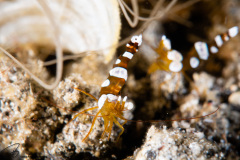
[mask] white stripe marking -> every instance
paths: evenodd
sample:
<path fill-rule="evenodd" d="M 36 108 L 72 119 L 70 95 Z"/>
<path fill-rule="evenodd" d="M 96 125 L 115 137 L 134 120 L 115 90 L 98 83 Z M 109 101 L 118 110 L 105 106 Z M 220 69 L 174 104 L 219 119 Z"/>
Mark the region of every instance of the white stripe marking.
<path fill-rule="evenodd" d="M 171 42 L 168 38 L 167 39 L 165 35 L 163 35 L 162 38 L 165 49 L 166 48 L 169 50 L 171 50 Z"/>
<path fill-rule="evenodd" d="M 107 98 L 107 96 L 108 95 L 105 94 L 101 95 L 101 96 L 98 101 L 98 110 L 100 110 L 103 106 Z"/>
<path fill-rule="evenodd" d="M 107 94 L 108 101 L 111 102 L 116 101 L 117 100 L 117 96 L 112 94 Z"/>
<path fill-rule="evenodd" d="M 227 36 L 222 37 L 225 38 L 222 40 L 227 41 L 230 39 L 228 36 Z"/>
<path fill-rule="evenodd" d="M 127 75 L 128 77 L 127 70 L 124 68 L 120 67 L 116 67 L 112 69 L 111 69 L 109 73 L 110 73 L 110 76 L 114 76 L 114 77 L 126 79 L 124 80 L 127 81 Z"/>
<path fill-rule="evenodd" d="M 132 110 L 133 108 L 133 103 L 131 102 L 126 102 L 124 106 L 127 110 Z"/>
<path fill-rule="evenodd" d="M 183 57 L 182 57 L 181 53 L 175 50 L 171 50 L 173 51 L 169 51 L 167 56 L 169 60 L 176 61 L 182 61 Z"/>
<path fill-rule="evenodd" d="M 233 26 L 235 27 L 230 28 L 228 31 L 229 36 L 231 37 L 235 37 L 238 33 L 239 31 L 237 26 Z"/>
<path fill-rule="evenodd" d="M 125 53 L 121 56 L 128 58 L 128 59 L 132 59 L 133 55 L 131 52 L 126 52 L 128 51 L 124 52 Z"/>
<path fill-rule="evenodd" d="M 218 35 L 215 37 L 215 41 L 218 47 L 221 47 L 223 45 L 223 41 L 220 35 Z"/>
<path fill-rule="evenodd" d="M 199 62 L 198 58 L 194 57 L 191 57 L 190 62 L 191 67 L 193 68 L 197 68 L 199 66 Z"/>
<path fill-rule="evenodd" d="M 119 59 L 117 59 L 115 63 L 116 64 L 118 64 L 122 61 Z"/>
<path fill-rule="evenodd" d="M 175 72 L 179 72 L 182 68 L 183 66 L 181 62 L 174 61 L 170 63 L 169 67 L 170 71 Z"/>
<path fill-rule="evenodd" d="M 123 99 L 124 103 L 125 101 L 126 103 L 127 97 L 126 95 Z"/>
<path fill-rule="evenodd" d="M 106 80 L 102 83 L 101 87 L 105 87 L 109 86 L 110 82 L 108 78 L 107 80 Z"/>
<path fill-rule="evenodd" d="M 134 36 L 131 38 L 131 42 L 134 43 L 138 43 L 138 46 L 140 46 L 142 42 L 142 34 L 138 35 L 140 36 Z"/>
<path fill-rule="evenodd" d="M 119 96 L 118 99 L 119 103 L 121 100 L 121 96 Z"/>
<path fill-rule="evenodd" d="M 214 54 L 218 52 L 218 48 L 214 46 L 211 46 L 210 49 L 211 53 L 213 53 Z"/>
<path fill-rule="evenodd" d="M 207 43 L 203 42 L 196 42 L 194 45 L 197 52 L 200 58 L 200 59 L 207 60 L 209 55 Z"/>

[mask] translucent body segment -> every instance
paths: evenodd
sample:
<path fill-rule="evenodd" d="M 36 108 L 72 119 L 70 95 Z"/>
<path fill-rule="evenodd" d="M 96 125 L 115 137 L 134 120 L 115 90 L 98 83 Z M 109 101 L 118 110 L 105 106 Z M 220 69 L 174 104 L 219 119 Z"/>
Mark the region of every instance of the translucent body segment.
<path fill-rule="evenodd" d="M 110 82 L 110 85 L 101 88 L 100 95 L 105 94 L 110 94 L 119 95 L 119 93 L 125 83 L 125 79 L 115 77 L 111 76 L 108 77 L 108 78 Z"/>
<path fill-rule="evenodd" d="M 116 67 L 121 67 L 126 69 L 130 60 L 131 59 L 129 59 L 125 57 L 120 56 L 118 59 L 121 61 L 119 63 L 115 63 L 113 66 L 113 68 Z"/>

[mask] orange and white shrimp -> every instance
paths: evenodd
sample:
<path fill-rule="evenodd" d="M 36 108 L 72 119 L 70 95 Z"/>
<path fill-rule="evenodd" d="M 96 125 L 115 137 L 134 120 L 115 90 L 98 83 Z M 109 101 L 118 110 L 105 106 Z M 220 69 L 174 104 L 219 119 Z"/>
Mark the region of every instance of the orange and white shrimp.
<path fill-rule="evenodd" d="M 109 77 L 103 82 L 101 86 L 100 95 L 99 99 L 96 98 L 92 95 L 80 89 L 76 89 L 85 94 L 91 97 L 97 101 L 98 102 L 98 106 L 94 107 L 84 110 L 76 115 L 73 119 L 69 121 L 69 123 L 81 114 L 88 111 L 96 109 L 98 109 L 98 111 L 93 120 L 92 125 L 88 133 L 82 141 L 86 140 L 86 139 L 90 134 L 94 126 L 96 119 L 100 114 L 104 121 L 104 128 L 105 128 L 102 134 L 102 137 L 106 132 L 108 135 L 108 140 L 110 137 L 113 125 L 114 124 L 116 124 L 122 130 L 118 137 L 119 138 L 124 131 L 123 125 L 128 121 L 123 116 L 123 111 L 129 110 L 133 108 L 132 103 L 125 102 L 127 101 L 127 95 L 123 98 L 119 95 L 122 88 L 127 80 L 128 76 L 127 67 L 129 62 L 132 58 L 137 51 L 138 53 L 138 47 L 141 45 L 142 41 L 142 35 L 138 35 L 140 36 L 134 36 L 132 37 L 130 42 L 126 44 L 126 51 L 121 55 L 118 58 L 113 66 L 113 67 L 114 68 L 109 71 Z M 117 119 L 118 118 L 119 118 L 126 121 L 122 124 L 120 124 Z"/>
<path fill-rule="evenodd" d="M 182 54 L 179 52 L 175 50 L 171 49 L 171 43 L 169 39 L 164 35 L 163 35 L 161 40 L 158 46 L 158 48 L 154 49 L 159 55 L 155 63 L 152 64 L 147 72 L 151 73 L 157 70 L 163 70 L 169 72 L 173 72 L 177 73 L 183 71 L 189 70 L 190 69 L 194 69 L 198 67 L 202 61 L 207 60 L 210 55 L 210 53 L 212 54 L 216 54 L 219 50 L 220 47 L 226 42 L 237 35 L 239 33 L 239 29 L 237 26 L 233 26 L 235 27 L 230 28 L 226 33 L 218 35 L 215 37 L 215 41 L 209 44 L 208 43 L 199 41 L 194 43 L 194 46 L 192 50 L 183 58 Z"/>
<path fill-rule="evenodd" d="M 183 74 L 187 80 L 191 82 L 191 78 L 188 77 L 185 73 L 187 71 L 195 69 L 201 66 L 205 61 L 209 59 L 209 57 L 217 53 L 224 43 L 228 41 L 238 35 L 239 31 L 239 27 L 235 26 L 229 29 L 228 29 L 226 33 L 220 34 L 216 36 L 213 42 L 209 43 L 204 42 L 200 41 L 194 43 L 194 47 L 191 50 L 187 55 L 183 57 L 181 53 L 171 48 L 171 42 L 164 34 L 157 48 L 155 48 L 150 45 L 155 51 L 159 56 L 153 64 L 149 67 L 148 72 L 150 74 L 158 70 L 167 71 L 165 72 L 173 73 L 171 78 L 173 78 L 176 73 L 180 78 L 180 73 L 183 73 Z M 180 82 L 178 78 L 177 82 L 177 86 L 176 84 L 175 89 L 178 88 Z M 167 81 L 163 81 L 160 85 L 160 86 L 166 82 Z"/>

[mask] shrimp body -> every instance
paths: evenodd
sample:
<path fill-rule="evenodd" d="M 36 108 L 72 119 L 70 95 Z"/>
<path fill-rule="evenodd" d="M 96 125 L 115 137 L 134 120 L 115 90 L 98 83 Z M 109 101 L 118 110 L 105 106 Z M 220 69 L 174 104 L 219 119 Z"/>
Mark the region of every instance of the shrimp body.
<path fill-rule="evenodd" d="M 217 35 L 211 43 L 208 43 L 200 41 L 194 43 L 194 47 L 192 49 L 186 56 L 183 60 L 183 65 L 184 63 L 183 70 L 185 70 L 194 69 L 200 66 L 201 63 L 209 59 L 209 58 L 211 54 L 215 54 L 219 52 L 219 50 L 223 45 L 225 43 L 231 39 L 238 35 L 239 31 L 238 25 L 228 29 L 225 33 Z"/>
<path fill-rule="evenodd" d="M 130 42 L 126 44 L 126 51 L 121 55 L 118 58 L 113 66 L 113 67 L 114 68 L 109 71 L 109 77 L 103 82 L 101 86 L 100 95 L 99 99 L 98 99 L 91 95 L 79 89 L 76 89 L 90 96 L 99 102 L 97 107 L 90 108 L 83 111 L 77 114 L 72 120 L 76 118 L 79 115 L 83 113 L 94 109 L 98 109 L 98 111 L 93 120 L 92 125 L 88 133 L 82 141 L 83 141 L 88 137 L 92 130 L 95 122 L 98 116 L 101 115 L 104 121 L 104 132 L 102 133 L 102 137 L 106 132 L 108 135 L 108 140 L 110 137 L 111 133 L 113 124 L 116 124 L 122 130 L 118 137 L 119 138 L 124 131 L 123 125 L 128 121 L 123 117 L 123 111 L 129 110 L 133 108 L 132 104 L 130 103 L 126 103 L 127 98 L 126 96 L 122 99 L 120 95 L 119 95 L 122 88 L 127 80 L 128 75 L 127 71 L 127 67 L 129 62 L 132 58 L 134 54 L 138 51 L 138 47 L 141 45 L 142 41 L 142 35 L 138 35 L 140 36 L 134 36 L 132 37 Z M 117 117 L 126 121 L 122 124 L 121 124 L 117 121 Z"/>
<path fill-rule="evenodd" d="M 163 34 L 162 39 L 159 44 L 158 48 L 155 49 L 156 53 L 160 54 L 159 55 L 159 56 L 156 60 L 156 62 L 151 65 L 148 71 L 148 73 L 152 73 L 156 71 L 157 70 L 162 70 L 168 72 L 180 72 L 183 67 L 182 63 L 183 57 L 181 53 L 175 50 L 171 49 L 171 43 L 169 39 L 164 35 Z"/>
<path fill-rule="evenodd" d="M 110 138 L 110 136 L 113 124 L 114 123 L 122 129 L 121 134 L 120 132 L 119 136 L 123 133 L 124 129 L 120 123 L 116 120 L 117 117 L 121 119 L 125 119 L 123 116 L 123 111 L 126 110 L 132 109 L 132 105 L 128 105 L 131 103 L 126 103 L 127 98 L 126 96 L 122 99 L 119 95 L 119 93 L 127 80 L 128 75 L 127 71 L 127 67 L 129 62 L 132 58 L 134 54 L 138 51 L 138 47 L 141 45 L 142 39 L 142 35 L 138 35 L 140 36 L 134 36 L 132 37 L 130 42 L 126 45 L 126 51 L 121 55 L 118 58 L 113 66 L 113 67 L 114 68 L 109 71 L 109 77 L 103 82 L 101 86 L 100 97 L 98 101 L 98 106 L 99 112 L 103 116 L 105 129 L 103 133 L 107 132 Z M 126 121 L 126 119 L 124 123 L 128 122 Z"/>
<path fill-rule="evenodd" d="M 230 39 L 236 37 L 239 32 L 239 28 L 235 26 L 227 30 L 227 32 L 216 36 L 213 42 L 208 44 L 204 42 L 199 41 L 194 43 L 194 46 L 190 52 L 183 58 L 182 54 L 179 52 L 175 50 L 171 49 L 171 43 L 169 39 L 168 40 L 164 34 L 158 46 L 158 48 L 154 48 L 154 49 L 159 55 L 159 56 L 156 60 L 156 62 L 151 65 L 148 71 L 148 73 L 152 73 L 156 71 L 157 70 L 162 70 L 168 72 L 178 72 L 196 68 L 199 67 L 200 63 L 209 59 L 210 54 L 216 54 L 225 42 L 229 41 Z"/>

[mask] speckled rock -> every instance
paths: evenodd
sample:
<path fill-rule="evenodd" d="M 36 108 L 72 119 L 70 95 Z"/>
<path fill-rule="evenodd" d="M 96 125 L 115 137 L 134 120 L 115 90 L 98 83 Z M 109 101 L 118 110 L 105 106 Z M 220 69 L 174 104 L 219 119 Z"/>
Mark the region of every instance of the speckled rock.
<path fill-rule="evenodd" d="M 173 130 L 171 129 L 167 129 L 165 125 L 164 127 L 159 129 L 154 126 L 152 126 L 148 131 L 146 136 L 145 143 L 139 148 L 135 150 L 134 155 L 134 159 L 142 160 L 149 159 L 159 159 L 163 160 L 178 159 L 190 159 L 188 158 L 197 159 L 219 159 L 222 155 L 217 145 L 209 141 L 204 138 L 204 134 L 201 132 L 197 132 L 192 128 L 184 130 L 177 129 Z"/>
<path fill-rule="evenodd" d="M 32 154 L 43 150 L 43 147 L 45 143 L 53 138 L 53 132 L 63 120 L 62 119 L 57 112 L 57 109 L 53 107 L 49 107 L 48 104 L 40 99 L 39 94 L 48 95 L 48 93 L 42 93 L 43 90 L 31 83 L 30 77 L 24 72 L 20 69 L 15 66 L 8 58 L 4 56 L 0 59 L 5 62 L 0 65 L 6 67 L 1 67 L 1 80 L 0 87 L 1 89 L 0 94 L 1 98 L 0 121 L 1 132 L 0 136 L 1 142 L 1 147 L 4 148 L 10 145 L 19 144 L 18 148 L 21 155 L 25 155 L 31 157 Z M 41 65 L 36 66 L 36 70 L 41 70 L 37 67 L 42 67 Z M 46 74 L 40 71 L 39 75 Z"/>
<path fill-rule="evenodd" d="M 240 106 L 240 92 L 239 91 L 237 92 L 232 93 L 229 97 L 229 103 L 233 105 Z"/>

